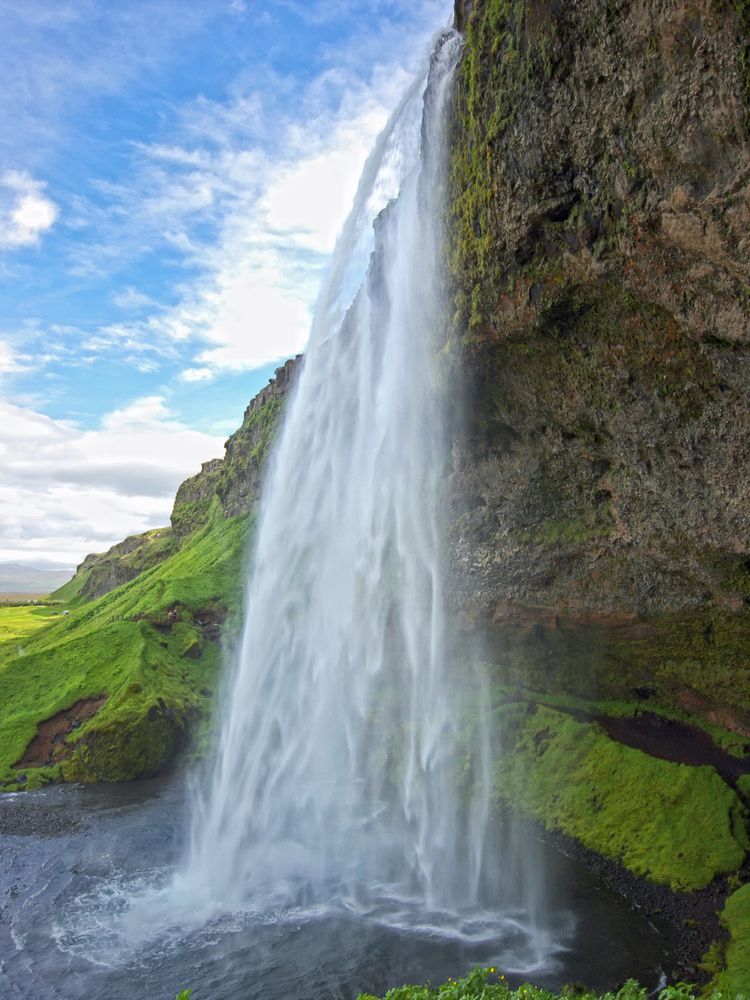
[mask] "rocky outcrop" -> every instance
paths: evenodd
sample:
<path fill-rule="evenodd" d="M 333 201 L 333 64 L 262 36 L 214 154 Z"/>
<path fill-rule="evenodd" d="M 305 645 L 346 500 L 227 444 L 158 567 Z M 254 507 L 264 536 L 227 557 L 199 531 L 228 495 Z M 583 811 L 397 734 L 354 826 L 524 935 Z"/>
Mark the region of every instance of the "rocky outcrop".
<path fill-rule="evenodd" d="M 198 528 L 206 524 L 214 512 L 223 517 L 230 517 L 253 512 L 260 497 L 261 479 L 267 456 L 281 413 L 284 400 L 294 384 L 302 362 L 302 355 L 287 361 L 275 371 L 274 377 L 250 402 L 244 414 L 242 425 L 226 442 L 224 459 L 205 463 L 200 473 L 183 483 L 177 493 L 171 517 L 172 527 L 179 542 Z"/>
<path fill-rule="evenodd" d="M 298 355 L 276 370 L 274 379 L 252 400 L 245 412 L 241 427 L 227 440 L 224 464 L 217 485 L 217 492 L 223 516 L 230 517 L 254 511 L 260 496 L 261 479 L 272 440 L 277 427 L 285 398 L 294 385 L 302 364 L 302 356 Z"/>
<path fill-rule="evenodd" d="M 454 281 L 457 331 L 466 345 L 460 377 L 466 388 L 466 436 L 457 443 L 452 488 L 452 599 L 457 610 L 487 634 L 494 659 L 540 689 L 647 699 L 678 707 L 689 703 L 705 718 L 721 716 L 739 731 L 747 731 L 750 688 L 750 398 L 750 151 L 747 88 L 748 5 L 705 0 L 580 0 L 477 0 L 470 15 L 461 3 L 456 16 L 466 21 L 466 53 L 457 78 L 451 164 L 450 265 Z"/>
<path fill-rule="evenodd" d="M 223 467 L 223 459 L 216 459 L 202 464 L 200 472 L 182 483 L 177 492 L 170 519 L 175 539 L 178 544 L 195 531 L 206 524 L 209 519 L 218 481 Z"/>
<path fill-rule="evenodd" d="M 102 554 L 89 554 L 77 568 L 74 578 L 78 577 L 82 582 L 79 593 L 82 598 L 94 598 L 104 595 L 117 587 L 134 579 L 141 573 L 163 561 L 173 550 L 173 538 L 170 528 L 154 529 L 138 536 L 131 536 L 118 543 Z"/>

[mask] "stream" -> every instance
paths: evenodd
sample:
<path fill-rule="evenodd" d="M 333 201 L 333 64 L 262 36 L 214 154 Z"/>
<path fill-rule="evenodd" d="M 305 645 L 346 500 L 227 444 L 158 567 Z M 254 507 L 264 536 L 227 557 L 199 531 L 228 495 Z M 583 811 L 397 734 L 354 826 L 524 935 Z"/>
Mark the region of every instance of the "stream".
<path fill-rule="evenodd" d="M 135 894 L 166 881 L 182 853 L 187 803 L 186 784 L 180 777 L 114 785 L 52 787 L 39 792 L 6 795 L 0 801 L 0 995 L 4 999 L 174 1000 L 177 989 L 194 988 L 194 1000 L 301 1000 L 305 998 L 352 998 L 365 991 L 377 994 L 405 982 L 439 982 L 465 973 L 477 964 L 496 964 L 514 985 L 528 979 L 551 988 L 579 981 L 598 989 L 615 986 L 631 975 L 655 989 L 662 968 L 671 969 L 670 932 L 657 928 L 575 862 L 537 841 L 539 862 L 546 874 L 546 896 L 558 912 L 554 953 L 535 968 L 517 968 L 516 915 L 500 911 L 451 928 L 414 913 L 405 901 L 384 900 L 360 907 L 353 901 L 330 906 L 301 904 L 277 910 L 236 912 L 189 927 L 165 920 L 157 932 L 128 935 L 123 919 Z"/>

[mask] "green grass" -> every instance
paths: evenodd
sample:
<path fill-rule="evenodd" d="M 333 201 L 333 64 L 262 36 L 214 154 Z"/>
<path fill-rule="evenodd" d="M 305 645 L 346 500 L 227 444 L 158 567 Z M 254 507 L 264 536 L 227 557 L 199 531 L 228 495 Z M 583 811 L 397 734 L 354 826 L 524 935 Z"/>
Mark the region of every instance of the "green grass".
<path fill-rule="evenodd" d="M 76 573 L 70 580 L 57 590 L 50 595 L 51 600 L 66 604 L 70 604 L 80 599 L 81 591 L 90 576 L 90 569 L 81 573 Z"/>
<path fill-rule="evenodd" d="M 710 983 L 711 989 L 724 991 L 724 996 L 731 996 L 733 991 L 750 988 L 750 884 L 746 884 L 729 897 L 721 914 L 721 920 L 729 932 L 730 937 L 727 943 L 724 958 L 726 967 Z"/>
<path fill-rule="evenodd" d="M 111 593 L 83 605 L 26 640 L 20 657 L 16 643 L 0 644 L 0 701 L 3 705 L 3 725 L 0 731 L 0 783 L 17 788 L 14 764 L 21 759 L 39 724 L 79 700 L 106 694 L 109 700 L 94 717 L 69 735 L 68 757 L 58 766 L 26 769 L 27 788 L 61 777 L 70 780 L 124 780 L 155 772 L 182 746 L 201 718 L 207 715 L 220 661 L 218 644 L 204 640 L 193 614 L 197 611 L 221 616 L 225 610 L 237 617 L 240 609 L 243 559 L 249 520 L 241 517 L 215 523 L 195 535 L 173 556 Z"/>
<path fill-rule="evenodd" d="M 495 788 L 497 797 L 542 822 L 545 827 L 562 831 L 602 855 L 617 860 L 634 873 L 678 890 L 699 889 L 708 884 L 717 874 L 733 872 L 741 866 L 748 844 L 744 823 L 745 811 L 738 797 L 711 767 L 690 767 L 660 760 L 611 740 L 597 724 L 580 722 L 547 707 L 518 704 L 504 707 L 498 714 L 498 723 L 503 729 L 507 747 L 497 766 Z"/>
<path fill-rule="evenodd" d="M 439 986 L 421 986 L 409 985 L 389 990 L 385 996 L 385 1000 L 571 1000 L 574 996 L 578 1000 L 646 1000 L 650 994 L 634 980 L 628 980 L 620 989 L 604 993 L 581 990 L 576 987 L 567 987 L 559 994 L 526 983 L 515 990 L 508 985 L 503 975 L 493 968 L 487 969 L 478 968 L 463 979 L 451 979 Z M 683 983 L 663 990 L 659 993 L 659 1000 L 686 1000 L 694 995 L 695 988 Z M 740 993 L 711 993 L 712 1000 L 746 1000 Z M 378 1000 L 368 994 L 361 994 L 358 1000 Z"/>
<path fill-rule="evenodd" d="M 20 639 L 25 639 L 45 626 L 49 625 L 52 620 L 61 613 L 59 609 L 37 605 L 12 605 L 4 606 L 0 604 L 0 647 L 6 643 L 14 643 Z"/>

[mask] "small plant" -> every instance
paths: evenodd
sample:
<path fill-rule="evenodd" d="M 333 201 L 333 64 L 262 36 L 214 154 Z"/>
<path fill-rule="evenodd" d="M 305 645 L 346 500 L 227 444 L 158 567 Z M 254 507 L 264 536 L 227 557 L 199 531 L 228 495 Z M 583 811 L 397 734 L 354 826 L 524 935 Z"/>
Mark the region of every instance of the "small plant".
<path fill-rule="evenodd" d="M 192 989 L 187 989 L 179 992 L 175 1000 L 190 1000 L 192 995 L 193 991 Z"/>
<path fill-rule="evenodd" d="M 670 986 L 662 990 L 659 994 L 659 1000 L 691 1000 L 694 996 L 694 987 L 684 982 L 681 982 L 673 986 Z"/>

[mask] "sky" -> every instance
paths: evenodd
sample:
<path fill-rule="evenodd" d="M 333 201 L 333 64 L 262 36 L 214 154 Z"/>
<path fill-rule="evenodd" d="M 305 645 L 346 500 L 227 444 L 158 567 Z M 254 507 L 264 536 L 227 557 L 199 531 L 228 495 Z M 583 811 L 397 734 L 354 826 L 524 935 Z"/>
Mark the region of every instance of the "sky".
<path fill-rule="evenodd" d="M 176 487 L 203 462 L 221 455 L 248 402 L 286 358 L 304 349 L 316 295 L 369 149 L 427 53 L 431 37 L 450 21 L 451 0 L 0 0 L 0 352 L 0 562 L 70 567 L 128 535 L 166 524 Z"/>

